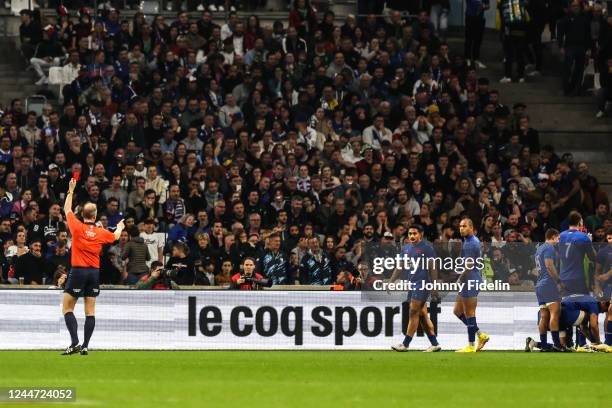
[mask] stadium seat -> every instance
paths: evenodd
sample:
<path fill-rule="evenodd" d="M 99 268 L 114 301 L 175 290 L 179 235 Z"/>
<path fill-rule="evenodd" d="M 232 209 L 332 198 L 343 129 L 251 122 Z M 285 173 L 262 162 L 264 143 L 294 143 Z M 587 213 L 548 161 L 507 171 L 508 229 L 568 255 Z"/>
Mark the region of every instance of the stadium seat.
<path fill-rule="evenodd" d="M 12 14 L 18 16 L 21 10 L 26 9 L 32 10 L 36 8 L 37 4 L 35 1 L 29 0 L 11 0 L 11 6 L 10 10 Z"/>
<path fill-rule="evenodd" d="M 158 14 L 160 9 L 160 5 L 159 1 L 151 0 L 146 0 L 141 2 L 141 8 L 142 12 L 146 15 L 154 15 Z"/>
<path fill-rule="evenodd" d="M 64 73 L 62 67 L 50 67 L 48 76 L 49 80 L 49 85 L 59 85 L 59 99 L 61 103 L 63 100 L 63 95 L 62 91 L 64 86 L 70 83 L 64 77 Z"/>
<path fill-rule="evenodd" d="M 38 115 L 42 115 L 44 105 L 47 103 L 47 99 L 44 95 L 40 95 L 36 94 L 37 95 L 32 95 L 26 98 L 26 111 L 34 111 Z"/>

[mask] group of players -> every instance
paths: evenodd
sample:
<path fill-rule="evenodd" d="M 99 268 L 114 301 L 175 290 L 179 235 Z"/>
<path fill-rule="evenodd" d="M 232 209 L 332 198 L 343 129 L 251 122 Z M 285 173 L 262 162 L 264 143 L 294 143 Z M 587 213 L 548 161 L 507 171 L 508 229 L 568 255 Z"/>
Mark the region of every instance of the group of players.
<path fill-rule="evenodd" d="M 425 264 L 410 273 L 410 280 L 413 284 L 412 289 L 408 294 L 409 306 L 409 320 L 406 334 L 402 343 L 392 346 L 393 350 L 400 352 L 408 351 L 411 342 L 420 324 L 427 335 L 431 345 L 425 352 L 437 352 L 442 350 L 437 340 L 435 330 L 428 313 L 426 303 L 429 297 L 436 298 L 438 293 L 428 290 L 428 284 L 437 279 L 437 272 L 433 267 L 430 271 Z M 477 299 L 482 278 L 480 271 L 475 264 L 473 268 L 467 268 L 459 277 L 459 282 L 464 283 L 457 295 L 454 307 L 454 315 L 466 326 L 468 335 L 468 345 L 456 352 L 469 353 L 480 351 L 490 339 L 488 335 L 479 329 L 476 318 Z M 419 225 L 412 225 L 408 230 L 408 243 L 402 249 L 402 256 L 412 260 L 420 257 L 435 258 L 435 252 L 431 244 L 423 239 L 423 228 Z M 472 220 L 468 218 L 463 218 L 459 225 L 460 234 L 464 239 L 461 250 L 460 257 L 474 260 L 482 258 L 481 243 L 474 233 L 474 226 Z M 396 271 L 391 279 L 393 281 L 405 271 Z"/>
<path fill-rule="evenodd" d="M 574 211 L 569 214 L 569 228 L 562 233 L 550 228 L 545 235 L 546 242 L 539 246 L 535 256 L 539 275 L 536 287 L 536 296 L 540 307 L 538 320 L 540 342 L 527 337 L 525 351 L 534 350 L 564 352 L 568 351 L 589 352 L 595 351 L 612 352 L 612 307 L 610 303 L 612 295 L 612 231 L 607 231 L 607 244 L 595 252 L 590 237 L 584 230 L 582 216 Z M 411 272 L 410 279 L 414 284 L 409 294 L 409 321 L 405 337 L 402 343 L 392 346 L 393 351 L 406 352 L 420 324 L 432 344 L 424 352 L 436 352 L 441 350 L 434 328 L 427 311 L 428 297 L 437 298 L 437 293 L 427 290 L 427 284 L 437 279 L 437 271 L 423 266 Z M 489 340 L 489 336 L 478 328 L 476 316 L 478 285 L 483 279 L 477 266 L 467 270 L 460 275 L 459 281 L 465 283 L 457 295 L 453 312 L 467 328 L 468 345 L 456 352 L 468 353 L 480 351 Z M 408 231 L 408 243 L 402 249 L 402 255 L 409 258 L 426 257 L 435 257 L 435 252 L 431 244 L 423 239 L 423 227 L 414 224 Z M 460 257 L 476 259 L 482 257 L 480 241 L 475 235 L 473 223 L 468 217 L 460 221 L 460 233 L 464 240 Z M 596 264 L 593 291 L 598 298 L 590 294 L 587 284 L 588 278 L 585 272 L 585 256 Z M 605 343 L 600 342 L 599 313 L 606 313 L 605 328 Z M 394 281 L 406 271 L 396 271 L 390 280 Z M 548 331 L 552 332 L 552 344 L 548 343 Z M 574 327 L 576 327 L 576 346 L 573 342 Z"/>
<path fill-rule="evenodd" d="M 566 351 L 589 352 L 597 351 L 612 352 L 612 307 L 610 303 L 612 296 L 612 231 L 607 231 L 607 245 L 602 246 L 598 252 L 594 249 L 589 235 L 583 231 L 583 221 L 579 212 L 571 212 L 569 216 L 569 229 L 561 233 L 553 229 L 548 230 L 545 237 L 546 241 L 536 252 L 536 264 L 539 270 L 539 275 L 536 287 L 536 294 L 540 308 L 539 315 L 539 326 L 540 342 L 528 337 L 526 341 L 525 351 Z M 585 257 L 596 264 L 593 288 L 594 296 L 590 294 L 587 284 L 588 279 L 585 275 Z M 604 325 L 605 341 L 601 342 L 599 327 L 599 313 L 607 313 Z M 547 332 L 550 331 L 553 343 L 547 343 Z M 576 330 L 576 342 L 574 346 L 573 337 L 574 326 Z"/>

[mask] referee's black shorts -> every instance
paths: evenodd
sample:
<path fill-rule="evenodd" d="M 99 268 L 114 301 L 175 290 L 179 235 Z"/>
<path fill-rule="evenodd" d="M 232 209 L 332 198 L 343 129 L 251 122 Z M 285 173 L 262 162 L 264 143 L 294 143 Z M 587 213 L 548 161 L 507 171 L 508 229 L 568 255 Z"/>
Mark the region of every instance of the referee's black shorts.
<path fill-rule="evenodd" d="M 67 293 L 77 298 L 80 297 L 97 297 L 99 294 L 99 269 L 95 268 L 81 267 L 72 267 L 68 275 L 65 285 L 64 293 Z"/>

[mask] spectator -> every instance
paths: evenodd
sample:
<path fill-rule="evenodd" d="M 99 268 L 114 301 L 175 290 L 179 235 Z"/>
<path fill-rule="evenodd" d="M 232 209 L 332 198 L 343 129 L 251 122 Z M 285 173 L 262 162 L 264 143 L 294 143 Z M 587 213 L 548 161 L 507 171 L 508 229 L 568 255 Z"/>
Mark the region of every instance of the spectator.
<path fill-rule="evenodd" d="M 24 284 L 38 285 L 43 284 L 43 279 L 48 279 L 46 274 L 47 270 L 45 260 L 42 253 L 42 245 L 39 239 L 31 241 L 30 248 L 28 252 L 18 257 L 15 263 L 15 270 L 17 279 L 23 278 Z"/>
<path fill-rule="evenodd" d="M 601 88 L 597 92 L 597 108 L 598 110 L 596 116 L 597 118 L 601 118 L 605 115 L 606 109 L 607 104 L 612 102 L 612 57 L 608 58 L 604 70 L 600 72 L 600 80 Z M 609 15 L 608 20 L 612 19 Z M 612 27 L 612 22 L 610 24 Z M 612 33 L 612 28 L 610 30 Z M 609 54 L 612 55 L 612 52 Z"/>
<path fill-rule="evenodd" d="M 315 12 L 311 5 L 309 0 L 294 0 L 293 7 L 289 15 L 289 26 L 295 28 L 300 36 L 304 37 L 305 36 L 314 33 L 317 27 L 317 20 Z"/>
<path fill-rule="evenodd" d="M 121 212 L 125 211 L 127 207 L 128 195 L 126 191 L 121 187 L 122 177 L 121 175 L 114 175 L 110 186 L 102 192 L 102 199 L 107 202 L 111 198 L 116 199 L 119 205 L 119 209 Z"/>
<path fill-rule="evenodd" d="M 179 185 L 174 184 L 169 187 L 169 195 L 164 205 L 165 216 L 166 220 L 169 224 L 173 224 L 179 221 L 185 214 L 186 209 L 184 199 L 180 195 L 180 190 Z"/>
<path fill-rule="evenodd" d="M 39 79 L 36 83 L 36 85 L 41 85 L 48 84 L 48 78 L 42 69 L 52 67 L 59 66 L 64 52 L 61 46 L 54 37 L 55 33 L 55 27 L 48 25 L 42 32 L 42 41 L 37 46 L 33 56 L 30 60 L 32 66 L 39 77 Z"/>
<path fill-rule="evenodd" d="M 480 50 L 484 34 L 485 22 L 484 12 L 490 8 L 489 0 L 466 0 L 465 19 L 465 56 L 468 66 L 472 65 L 472 61 L 479 69 L 485 69 L 486 67 L 480 60 Z"/>
<path fill-rule="evenodd" d="M 269 236 L 267 242 L 267 248 L 260 259 L 259 269 L 264 275 L 268 279 L 275 285 L 282 284 L 287 284 L 289 280 L 287 269 L 288 265 L 286 256 L 280 251 L 281 240 L 279 235 L 275 233 Z"/>
<path fill-rule="evenodd" d="M 35 18 L 30 10 L 25 9 L 20 11 L 21 24 L 19 28 L 21 51 L 26 60 L 30 61 L 35 52 L 37 46 L 42 40 L 42 32 L 39 21 Z"/>
<path fill-rule="evenodd" d="M 442 40 L 446 40 L 446 32 L 448 28 L 448 17 L 450 10 L 450 0 L 428 0 L 430 7 L 429 11 L 431 23 L 433 24 L 435 32 L 433 33 L 436 35 Z"/>
<path fill-rule="evenodd" d="M 226 260 L 222 263 L 221 272 L 215 276 L 215 282 L 216 286 L 231 285 L 232 281 L 232 275 L 234 268 L 230 260 Z"/>
<path fill-rule="evenodd" d="M 147 261 L 147 267 L 151 267 L 151 264 L 156 261 L 163 261 L 163 251 L 165 244 L 165 238 L 163 234 L 155 232 L 155 220 L 151 218 L 144 219 L 142 231 L 139 235 L 147 246 L 149 253 L 149 258 Z"/>
<path fill-rule="evenodd" d="M 610 215 L 610 211 L 609 207 L 607 203 L 601 203 L 597 205 L 595 214 L 589 216 L 585 218 L 585 225 L 590 233 L 594 233 L 597 228 L 603 225 L 606 219 L 608 219 Z"/>
<path fill-rule="evenodd" d="M 48 288 L 50 289 L 63 289 L 68 275 L 67 274 L 65 270 L 58 269 L 53 276 L 53 283 L 51 287 Z"/>
<path fill-rule="evenodd" d="M 189 213 L 185 213 L 179 220 L 175 226 L 171 228 L 168 234 L 168 240 L 170 245 L 179 242 L 187 244 L 188 246 L 192 243 L 193 237 L 193 228 L 195 221 L 195 219 L 193 215 Z"/>
<path fill-rule="evenodd" d="M 172 245 L 171 255 L 166 264 L 166 269 L 177 270 L 177 276 L 175 282 L 179 285 L 193 285 L 195 277 L 194 264 L 193 260 L 189 255 L 189 250 L 188 246 L 179 242 Z"/>
<path fill-rule="evenodd" d="M 107 217 L 108 221 L 108 227 L 114 229 L 119 222 L 124 218 L 124 214 L 119 210 L 119 202 L 116 198 L 112 197 L 107 200 L 106 208 L 104 212 Z"/>
<path fill-rule="evenodd" d="M 308 245 L 309 249 L 300 262 L 299 277 L 301 284 L 320 285 L 328 285 L 333 282 L 331 261 L 323 251 L 321 250 L 319 240 L 318 238 L 313 237 L 308 239 Z"/>
<path fill-rule="evenodd" d="M 525 0 L 500 0 L 498 10 L 500 14 L 501 28 L 503 40 L 503 46 L 505 58 L 504 69 L 504 77 L 499 81 L 502 83 L 507 83 L 512 81 L 512 65 L 516 62 L 517 66 L 518 82 L 525 82 L 525 62 L 524 58 L 527 52 L 528 37 L 530 26 L 535 23 L 529 21 L 529 17 Z"/>
<path fill-rule="evenodd" d="M 564 18 L 559 21 L 557 33 L 557 39 L 563 60 L 563 87 L 564 95 L 568 96 L 573 96 L 578 95 L 581 91 L 586 54 L 591 47 L 589 18 L 582 11 L 581 1 L 576 0 L 572 0 L 569 5 L 569 12 Z"/>
<path fill-rule="evenodd" d="M 129 240 L 123 248 L 122 250 L 121 257 L 126 264 L 127 275 L 125 279 L 125 283 L 131 285 L 136 284 L 145 274 L 146 276 L 148 270 L 146 262 L 150 260 L 150 256 L 148 247 L 143 238 L 139 236 L 138 228 L 134 226 L 128 229 Z"/>
<path fill-rule="evenodd" d="M 71 266 L 70 254 L 67 248 L 67 243 L 64 241 L 58 241 L 55 245 L 54 253 L 47 261 L 47 272 L 46 277 L 54 277 L 57 270 L 62 269 L 64 273 L 70 270 Z"/>

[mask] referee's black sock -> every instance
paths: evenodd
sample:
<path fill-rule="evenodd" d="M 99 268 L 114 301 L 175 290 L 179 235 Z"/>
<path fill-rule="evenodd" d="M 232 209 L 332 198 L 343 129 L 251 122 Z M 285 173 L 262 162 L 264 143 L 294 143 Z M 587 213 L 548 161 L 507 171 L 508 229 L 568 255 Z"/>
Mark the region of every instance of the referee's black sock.
<path fill-rule="evenodd" d="M 82 345 L 83 348 L 87 348 L 95 327 L 95 316 L 86 316 L 84 330 L 84 341 Z"/>
<path fill-rule="evenodd" d="M 76 318 L 73 313 L 74 312 L 68 312 L 64 314 L 65 322 L 68 330 L 70 334 L 72 343 L 71 346 L 75 346 L 79 343 L 77 331 L 78 326 Z"/>

